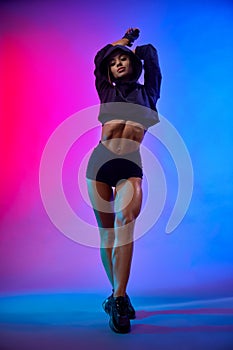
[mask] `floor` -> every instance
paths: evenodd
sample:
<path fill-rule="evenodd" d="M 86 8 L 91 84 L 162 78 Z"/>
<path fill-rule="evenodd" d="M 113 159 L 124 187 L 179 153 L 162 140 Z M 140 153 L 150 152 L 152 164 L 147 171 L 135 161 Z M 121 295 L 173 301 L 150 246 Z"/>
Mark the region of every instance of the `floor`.
<path fill-rule="evenodd" d="M 130 297 L 137 311 L 137 318 L 131 322 L 132 330 L 130 334 L 116 334 L 111 331 L 108 325 L 108 316 L 102 311 L 101 304 L 104 296 L 99 294 L 44 294 L 24 295 L 0 297 L 0 350 L 71 350 L 108 349 L 113 350 L 117 349 L 170 350 L 233 350 L 233 298 L 210 299 L 142 297 Z"/>

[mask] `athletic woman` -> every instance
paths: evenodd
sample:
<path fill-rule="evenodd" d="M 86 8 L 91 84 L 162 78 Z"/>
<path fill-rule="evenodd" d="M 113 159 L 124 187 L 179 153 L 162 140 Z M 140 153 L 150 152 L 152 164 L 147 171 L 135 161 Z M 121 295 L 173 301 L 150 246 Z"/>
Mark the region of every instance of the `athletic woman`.
<path fill-rule="evenodd" d="M 98 118 L 102 125 L 101 140 L 90 157 L 87 169 L 87 181 L 88 191 L 99 228 L 101 244 L 101 259 L 114 293 L 103 302 L 103 308 L 110 317 L 109 324 L 112 330 L 119 333 L 130 333 L 130 319 L 135 318 L 135 311 L 126 292 L 127 285 L 129 278 L 133 251 L 134 231 L 135 221 L 140 212 L 142 201 L 142 180 L 143 174 L 140 147 L 147 129 L 151 126 L 159 122 L 156 104 L 160 96 L 161 74 L 158 59 L 157 50 L 150 44 L 137 46 L 133 52 L 130 48 L 139 35 L 139 28 L 129 28 L 123 38 L 107 45 L 98 52 L 95 58 L 95 69 L 96 87 L 100 100 L 100 110 Z M 138 82 L 141 74 L 144 69 L 144 84 Z"/>

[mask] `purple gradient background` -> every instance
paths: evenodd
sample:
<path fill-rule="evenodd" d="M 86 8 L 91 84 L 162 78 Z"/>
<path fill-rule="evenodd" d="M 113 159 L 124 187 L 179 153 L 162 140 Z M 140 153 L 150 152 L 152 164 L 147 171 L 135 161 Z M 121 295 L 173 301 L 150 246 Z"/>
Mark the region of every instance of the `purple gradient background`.
<path fill-rule="evenodd" d="M 39 168 L 42 152 L 49 137 L 59 124 L 75 112 L 98 103 L 98 98 L 94 87 L 93 62 L 96 51 L 106 44 L 119 38 L 129 26 L 142 28 L 138 44 L 152 42 L 158 49 L 163 78 L 159 111 L 177 128 L 188 148 L 193 162 L 195 181 L 192 201 L 184 220 L 170 236 L 163 233 L 174 203 L 177 189 L 177 180 L 175 166 L 163 146 L 148 135 L 144 143 L 154 151 L 163 166 L 168 186 L 168 195 L 163 215 L 153 228 L 135 244 L 135 251 L 129 288 L 136 294 L 146 293 L 167 294 L 190 294 L 232 295 L 233 288 L 232 223 L 232 95 L 233 7 L 230 1 L 134 1 L 100 2 L 87 0 L 81 3 L 73 1 L 60 2 L 18 1 L 0 2 L 0 95 L 0 123 L 1 169 L 0 196 L 1 200 L 0 227 L 0 294 L 46 291 L 105 291 L 110 289 L 100 261 L 98 250 L 75 243 L 67 238 L 53 226 L 42 204 L 39 188 Z M 75 157 L 69 156 L 66 165 L 66 189 L 68 198 L 79 207 L 80 203 L 71 193 L 76 193 L 74 177 Z M 81 139 L 85 148 L 99 138 L 97 132 Z"/>

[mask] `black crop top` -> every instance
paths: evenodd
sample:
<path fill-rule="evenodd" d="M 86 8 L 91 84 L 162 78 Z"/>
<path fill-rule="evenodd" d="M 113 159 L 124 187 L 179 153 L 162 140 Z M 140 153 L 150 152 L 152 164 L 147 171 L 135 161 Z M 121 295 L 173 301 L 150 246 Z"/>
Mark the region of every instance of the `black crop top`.
<path fill-rule="evenodd" d="M 162 78 L 158 59 L 157 50 L 150 44 L 136 47 L 135 56 L 131 50 L 124 46 L 119 45 L 115 46 L 109 44 L 98 52 L 95 58 L 95 66 L 96 88 L 101 102 L 99 115 L 98 118 L 102 124 L 113 119 L 117 119 L 130 120 L 141 123 L 146 129 L 151 126 L 159 122 L 159 119 L 156 104 L 160 96 L 160 92 L 161 80 Z M 113 50 L 117 48 L 129 53 L 132 59 L 134 55 L 134 59 L 137 64 L 133 68 L 137 70 L 134 80 L 127 82 L 115 81 L 113 84 L 109 79 L 108 70 L 106 66 L 107 62 L 106 58 Z M 143 59 L 144 77 L 144 84 L 141 84 L 137 81 L 141 72 L 141 68 L 139 62 Z"/>

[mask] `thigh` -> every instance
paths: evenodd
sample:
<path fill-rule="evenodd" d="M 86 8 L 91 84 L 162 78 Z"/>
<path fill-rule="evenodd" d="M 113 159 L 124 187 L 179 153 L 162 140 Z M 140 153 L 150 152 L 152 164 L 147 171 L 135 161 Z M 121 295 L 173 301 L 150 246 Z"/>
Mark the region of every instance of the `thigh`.
<path fill-rule="evenodd" d="M 113 200 L 113 192 L 112 187 L 105 183 L 93 180 L 87 179 L 87 184 L 89 196 L 97 221 L 99 227 L 106 228 L 110 228 L 114 227 L 114 222 L 115 218 Z"/>
<path fill-rule="evenodd" d="M 118 185 L 116 186 L 115 193 L 115 212 L 118 213 L 124 217 L 128 217 L 134 219 L 139 215 L 141 207 L 142 201 L 142 189 L 141 185 L 142 183 L 142 179 L 138 177 L 132 177 L 128 179 L 123 181 Z"/>

